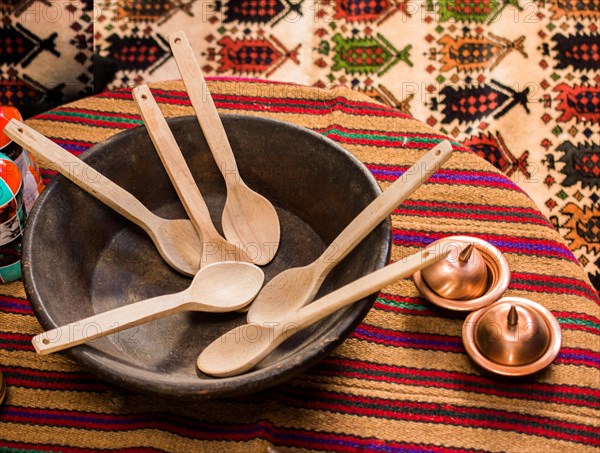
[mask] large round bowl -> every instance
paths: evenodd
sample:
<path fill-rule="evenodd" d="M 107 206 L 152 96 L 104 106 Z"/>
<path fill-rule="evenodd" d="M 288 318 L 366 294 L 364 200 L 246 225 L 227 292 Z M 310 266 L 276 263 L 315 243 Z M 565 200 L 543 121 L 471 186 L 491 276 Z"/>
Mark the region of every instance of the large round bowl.
<path fill-rule="evenodd" d="M 27 222 L 23 246 L 23 274 L 27 294 L 42 327 L 50 329 L 123 305 L 186 288 L 192 281 L 171 269 L 162 259 L 143 231 L 59 175 L 40 196 Z M 267 197 L 277 208 L 281 225 L 281 242 L 274 260 L 263 268 L 267 281 L 285 269 L 307 264 L 316 259 L 351 220 L 380 193 L 379 187 L 367 169 L 349 153 L 331 141 L 307 129 L 272 120 L 245 116 L 224 115 L 222 119 L 236 157 L 241 176 L 250 187 Z M 313 365 L 334 349 L 364 317 L 374 301 L 374 295 L 333 315 L 285 342 L 252 372 L 229 378 L 212 378 L 196 370 L 196 359 L 204 347 L 221 335 L 245 321 L 245 313 L 181 313 L 96 340 L 68 351 L 74 359 L 106 380 L 135 390 L 179 397 L 217 397 L 250 393 L 275 384 Z M 121 133 L 89 150 L 83 158 L 87 163 L 130 192 L 152 211 L 165 218 L 186 218 L 185 213 L 143 125 Z M 212 219 L 218 230 L 225 197 L 225 186 L 195 117 L 182 117 L 168 121 L 211 211 Z M 319 294 L 327 293 L 385 265 L 389 257 L 391 224 L 387 221 L 378 226 L 352 253 L 336 266 L 323 285 Z"/>

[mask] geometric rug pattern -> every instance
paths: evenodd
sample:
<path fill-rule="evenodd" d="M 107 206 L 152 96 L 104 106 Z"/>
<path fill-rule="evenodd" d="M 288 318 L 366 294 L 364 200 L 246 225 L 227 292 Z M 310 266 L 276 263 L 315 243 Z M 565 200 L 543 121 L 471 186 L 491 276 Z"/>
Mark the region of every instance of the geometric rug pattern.
<path fill-rule="evenodd" d="M 596 287 L 600 287 L 600 69 L 599 3 L 595 0 L 556 0 L 540 2 L 516 0 L 430 0 L 419 2 L 404 0 L 334 0 L 330 1 L 250 0 L 213 2 L 189 0 L 107 1 L 102 6 L 95 28 L 95 47 L 101 55 L 118 60 L 119 70 L 112 86 L 119 87 L 179 77 L 166 40 L 170 32 L 185 30 L 206 75 L 255 77 L 325 87 L 344 84 L 391 106 L 399 108 L 470 147 L 501 170 L 529 194 L 562 235 Z"/>
<path fill-rule="evenodd" d="M 21 105 L 52 101 L 61 102 L 92 93 L 92 51 L 115 61 L 118 69 L 111 87 L 133 86 L 142 83 L 180 78 L 166 39 L 169 33 L 184 29 L 207 76 L 235 76 L 287 81 L 319 87 L 348 86 L 390 106 L 401 109 L 470 147 L 506 174 L 530 196 L 563 237 L 588 274 L 596 289 L 600 288 L 600 44 L 599 30 L 600 4 L 597 0 L 426 0 L 419 2 L 404 0 L 206 0 L 103 0 L 61 3 L 30 0 L 3 0 L 0 40 L 0 103 Z"/>
<path fill-rule="evenodd" d="M 14 105 L 21 108 L 41 104 L 50 106 L 76 99 L 92 94 L 93 78 L 92 60 L 93 48 L 93 0 L 61 2 L 26 0 L 3 0 L 0 4 L 0 105 Z"/>

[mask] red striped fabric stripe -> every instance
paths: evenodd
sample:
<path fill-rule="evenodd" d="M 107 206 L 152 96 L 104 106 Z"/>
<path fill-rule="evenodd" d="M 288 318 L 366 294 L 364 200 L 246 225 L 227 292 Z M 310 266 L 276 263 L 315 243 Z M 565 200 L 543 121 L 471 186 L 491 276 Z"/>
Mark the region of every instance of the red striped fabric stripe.
<path fill-rule="evenodd" d="M 517 412 L 477 407 L 461 406 L 454 404 L 442 404 L 360 396 L 330 391 L 311 391 L 308 395 L 300 392 L 285 391 L 277 395 L 282 404 L 288 404 L 298 408 L 305 407 L 307 398 L 311 401 L 310 408 L 337 413 L 397 420 L 409 420 L 415 423 L 436 423 L 483 428 L 502 431 L 508 431 L 569 441 L 589 445 L 600 446 L 600 439 L 594 426 L 578 423 L 573 423 L 549 417 L 535 416 Z"/>
<path fill-rule="evenodd" d="M 108 384 L 87 373 L 79 372 L 56 371 L 48 370 L 38 370 L 30 368 L 20 367 L 9 366 L 0 368 L 6 380 L 8 386 L 12 386 L 26 388 L 33 388 L 47 390 L 66 390 L 73 391 L 106 392 L 111 388 Z"/>
<path fill-rule="evenodd" d="M 487 394 L 510 398 L 570 405 L 581 407 L 600 408 L 600 390 L 588 387 L 551 384 L 524 381 L 518 386 L 514 386 L 510 381 L 506 382 L 493 377 L 450 371 L 421 368 L 413 368 L 370 362 L 361 360 L 330 357 L 325 360 L 322 365 L 311 370 L 311 374 L 322 376 L 349 376 L 353 378 L 369 381 L 373 380 L 397 384 L 449 389 L 459 391 Z"/>
<path fill-rule="evenodd" d="M 216 106 L 222 109 L 242 109 L 250 111 L 261 110 L 259 105 L 263 104 L 268 107 L 268 111 L 287 112 L 298 112 L 310 114 L 316 114 L 338 110 L 353 115 L 370 115 L 374 114 L 381 116 L 410 119 L 409 115 L 393 109 L 367 102 L 355 101 L 342 97 L 329 98 L 329 96 L 317 100 L 286 97 L 252 96 L 221 94 L 215 92 L 212 96 Z M 151 89 L 154 96 L 158 103 L 181 105 L 191 105 L 186 92 L 170 91 Z M 129 90 L 124 92 L 111 93 L 110 97 L 120 99 L 131 100 L 132 97 Z"/>

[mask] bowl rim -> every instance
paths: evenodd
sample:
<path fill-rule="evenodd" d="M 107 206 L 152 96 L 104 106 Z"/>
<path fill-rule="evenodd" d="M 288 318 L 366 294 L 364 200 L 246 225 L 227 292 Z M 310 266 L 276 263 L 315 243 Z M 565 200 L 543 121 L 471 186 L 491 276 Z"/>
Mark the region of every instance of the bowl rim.
<path fill-rule="evenodd" d="M 231 397 L 249 394 L 275 385 L 304 371 L 323 359 L 345 340 L 364 318 L 374 303 L 379 291 L 346 308 L 350 314 L 340 319 L 335 330 L 322 334 L 319 338 L 293 354 L 267 367 L 253 370 L 238 376 L 223 378 L 199 378 L 190 385 L 174 384 L 168 380 L 168 374 L 160 381 L 145 379 L 139 372 L 139 368 L 103 355 L 96 349 L 84 344 L 63 351 L 84 367 L 103 379 L 131 390 L 172 397 L 199 398 Z M 59 173 L 47 186 L 37 199 L 27 219 L 22 244 L 22 268 L 24 288 L 35 315 L 42 327 L 47 330 L 58 327 L 46 314 L 34 276 L 35 265 L 32 259 L 36 228 L 41 228 L 39 219 L 48 200 L 61 184 L 73 184 Z M 360 160 L 342 146 L 325 136 L 303 126 L 270 118 L 236 114 L 220 114 L 226 122 L 242 118 L 294 129 L 301 133 L 310 135 L 326 143 L 354 165 L 366 180 L 377 197 L 381 194 L 381 188 L 372 174 Z M 390 260 L 392 244 L 392 223 L 388 215 L 379 233 L 383 243 L 379 250 L 374 271 L 383 268 Z M 94 145 L 82 153 L 79 158 L 88 163 L 99 155 L 103 148 L 121 140 L 134 131 L 145 127 L 141 125 L 120 132 Z M 166 119 L 170 125 L 188 121 L 192 114 Z M 137 371 L 138 375 L 132 379 Z"/>

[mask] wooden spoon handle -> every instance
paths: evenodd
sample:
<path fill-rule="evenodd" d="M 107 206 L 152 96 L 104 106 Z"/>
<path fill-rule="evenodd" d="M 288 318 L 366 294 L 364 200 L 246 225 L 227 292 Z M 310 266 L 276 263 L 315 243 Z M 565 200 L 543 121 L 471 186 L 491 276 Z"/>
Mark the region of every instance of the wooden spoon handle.
<path fill-rule="evenodd" d="M 420 159 L 373 201 L 337 236 L 317 261 L 321 266 L 321 273 L 325 274 L 351 251 L 378 225 L 399 205 L 415 191 L 452 156 L 452 145 L 447 141 L 443 141 L 431 150 Z"/>
<path fill-rule="evenodd" d="M 203 350 L 197 361 L 198 368 L 205 373 L 220 377 L 234 376 L 249 370 L 257 364 L 286 339 L 338 310 L 347 306 L 377 291 L 399 279 L 405 277 L 446 257 L 452 251 L 448 250 L 441 252 L 426 249 L 363 277 L 325 296 L 303 308 L 288 315 L 279 322 L 258 324 L 252 323 L 239 326 L 221 336 Z M 252 340 L 248 340 L 247 328 L 252 328 Z"/>
<path fill-rule="evenodd" d="M 287 317 L 281 324 L 295 327 L 299 330 L 306 328 L 338 310 L 382 289 L 386 286 L 400 279 L 408 276 L 443 259 L 450 254 L 452 250 L 430 250 L 426 249 L 404 258 L 377 271 L 371 273 L 326 295 Z"/>
<path fill-rule="evenodd" d="M 43 355 L 59 351 L 120 331 L 157 319 L 170 315 L 185 308 L 188 298 L 187 290 L 178 293 L 165 295 L 127 305 L 111 310 L 44 332 L 33 337 L 32 343 L 38 353 Z"/>
<path fill-rule="evenodd" d="M 212 222 L 208 208 L 174 137 L 165 119 L 148 86 L 143 85 L 134 89 L 132 93 L 141 113 L 144 123 L 153 143 L 186 211 L 199 235 L 204 241 L 208 241 L 212 235 L 219 235 Z"/>
<path fill-rule="evenodd" d="M 234 155 L 213 100 L 199 65 L 196 59 L 192 48 L 184 32 L 180 31 L 169 35 L 169 41 L 173 55 L 184 83 L 201 128 L 214 158 L 227 183 L 236 182 L 240 180 Z"/>
<path fill-rule="evenodd" d="M 48 168 L 54 169 L 70 180 L 78 186 L 99 200 L 142 228 L 152 236 L 152 230 L 158 227 L 158 218 L 147 209 L 137 198 L 67 151 L 37 131 L 17 120 L 12 119 L 4 129 L 4 133 L 17 143 L 34 154 L 40 164 Z"/>

